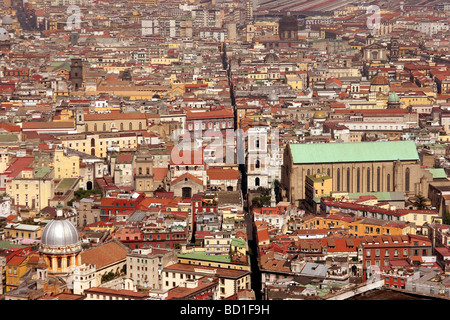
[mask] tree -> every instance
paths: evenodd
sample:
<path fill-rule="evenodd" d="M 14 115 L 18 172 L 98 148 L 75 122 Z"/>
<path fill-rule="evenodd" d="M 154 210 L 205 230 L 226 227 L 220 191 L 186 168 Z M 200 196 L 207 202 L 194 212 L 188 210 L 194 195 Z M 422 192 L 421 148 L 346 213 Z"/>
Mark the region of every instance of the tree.
<path fill-rule="evenodd" d="M 446 212 L 444 216 L 443 217 L 443 224 L 445 224 L 450 225 L 450 214 L 449 210 L 446 210 Z"/>
<path fill-rule="evenodd" d="M 414 200 L 412 202 L 414 205 L 418 210 L 422 210 L 427 209 L 428 206 L 427 201 L 428 203 L 428 199 L 421 195 L 416 195 L 414 198 Z"/>

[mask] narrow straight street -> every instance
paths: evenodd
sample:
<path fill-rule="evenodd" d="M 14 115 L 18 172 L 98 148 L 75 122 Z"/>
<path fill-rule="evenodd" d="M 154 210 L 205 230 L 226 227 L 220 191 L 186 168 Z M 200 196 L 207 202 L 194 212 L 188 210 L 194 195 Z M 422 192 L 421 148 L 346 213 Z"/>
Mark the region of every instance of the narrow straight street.
<path fill-rule="evenodd" d="M 250 254 L 251 274 L 251 286 L 255 293 L 255 297 L 258 301 L 262 299 L 261 288 L 261 273 L 259 269 L 258 258 L 258 251 L 254 226 L 253 223 L 253 216 L 248 210 L 248 200 L 246 168 L 245 164 L 239 163 L 240 179 L 240 183 L 244 205 L 243 205 L 247 230 L 248 245 Z M 225 44 L 222 44 L 220 48 L 222 56 L 223 68 L 227 71 L 231 102 L 234 110 L 234 123 L 235 131 L 238 127 L 237 118 L 237 113 L 235 107 L 235 100 L 231 69 L 226 50 Z"/>
<path fill-rule="evenodd" d="M 256 241 L 255 229 L 253 223 L 253 218 L 250 213 L 246 212 L 245 218 L 247 229 L 248 246 L 249 246 L 250 255 L 251 273 L 252 271 L 251 280 L 251 286 L 255 293 L 256 300 L 262 300 L 261 285 L 261 273 L 259 269 L 257 239 Z"/>

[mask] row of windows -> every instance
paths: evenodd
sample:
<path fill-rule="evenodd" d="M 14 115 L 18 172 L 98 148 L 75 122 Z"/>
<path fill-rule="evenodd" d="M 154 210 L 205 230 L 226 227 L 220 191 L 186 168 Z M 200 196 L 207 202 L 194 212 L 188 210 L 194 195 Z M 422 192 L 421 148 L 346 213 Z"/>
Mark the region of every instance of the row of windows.
<path fill-rule="evenodd" d="M 212 129 L 214 128 L 219 129 L 220 127 L 224 129 L 225 128 L 232 128 L 232 121 L 228 121 L 228 127 L 227 124 L 225 121 L 218 122 L 220 121 L 213 122 L 211 121 L 209 122 L 208 123 L 208 128 L 206 128 L 206 122 L 201 122 L 201 127 L 204 131 L 206 129 Z M 188 128 L 189 130 L 193 130 L 195 126 L 195 130 L 199 130 L 200 126 L 199 122 L 195 122 L 195 125 L 192 124 L 194 123 L 188 123 Z"/>
<path fill-rule="evenodd" d="M 379 257 L 381 252 L 380 249 L 375 249 L 374 251 L 375 257 Z M 366 257 L 370 257 L 371 255 L 371 251 L 374 249 L 367 249 L 366 253 Z M 385 249 L 384 255 L 385 257 L 389 257 L 390 255 L 389 249 Z M 399 255 L 399 251 L 398 249 L 394 249 L 394 253 L 393 256 L 396 257 Z M 409 249 L 405 248 L 403 250 L 403 256 L 407 256 L 408 254 L 408 250 Z"/>
<path fill-rule="evenodd" d="M 356 172 L 356 192 L 362 192 L 361 183 L 361 169 L 357 167 Z M 406 167 L 405 174 L 405 184 L 404 188 L 405 192 L 410 192 L 410 169 Z M 376 191 L 379 192 L 381 191 L 381 169 L 379 166 L 376 170 Z M 374 191 L 371 185 L 371 173 L 370 168 L 367 168 L 366 187 L 366 191 Z M 336 177 L 337 191 L 341 191 L 342 184 L 341 183 L 341 171 L 339 167 L 337 170 Z M 351 177 L 350 168 L 346 169 L 347 192 L 351 190 Z M 391 175 L 387 173 L 386 180 L 387 192 L 390 192 L 391 188 Z M 327 170 L 327 175 L 331 175 L 331 171 L 329 167 Z M 310 175 L 311 173 L 310 169 L 307 169 L 307 175 Z M 320 173 L 321 169 L 317 169 L 317 173 Z M 255 185 L 260 186 L 257 184 L 255 179 Z"/>
<path fill-rule="evenodd" d="M 138 130 L 142 130 L 143 129 L 143 125 L 142 122 L 139 122 L 138 125 Z M 129 130 L 134 130 L 132 122 L 129 122 L 128 127 Z M 105 123 L 104 122 L 102 127 L 103 131 L 107 131 L 107 124 Z M 119 126 L 120 127 L 120 131 L 123 131 L 124 129 L 124 124 L 122 121 Z M 94 131 L 98 131 L 98 127 L 96 122 L 94 125 Z M 86 131 L 89 131 L 89 127 L 87 123 L 85 126 L 86 127 Z"/>

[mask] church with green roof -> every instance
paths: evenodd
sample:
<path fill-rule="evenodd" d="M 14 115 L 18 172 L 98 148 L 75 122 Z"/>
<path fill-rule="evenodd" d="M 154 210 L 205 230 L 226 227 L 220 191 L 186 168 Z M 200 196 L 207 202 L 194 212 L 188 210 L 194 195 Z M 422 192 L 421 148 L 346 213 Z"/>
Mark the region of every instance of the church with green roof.
<path fill-rule="evenodd" d="M 420 193 L 425 196 L 428 192 L 428 183 L 434 178 L 430 172 L 422 168 L 414 141 L 381 141 L 379 142 L 337 143 L 303 144 L 291 144 L 286 147 L 284 155 L 284 164 L 282 168 L 282 181 L 283 195 L 287 200 L 297 205 L 305 198 L 305 177 L 310 174 L 323 173 L 332 177 L 333 191 L 343 191 L 352 193 L 373 192 L 404 192 L 406 196 L 413 196 Z"/>

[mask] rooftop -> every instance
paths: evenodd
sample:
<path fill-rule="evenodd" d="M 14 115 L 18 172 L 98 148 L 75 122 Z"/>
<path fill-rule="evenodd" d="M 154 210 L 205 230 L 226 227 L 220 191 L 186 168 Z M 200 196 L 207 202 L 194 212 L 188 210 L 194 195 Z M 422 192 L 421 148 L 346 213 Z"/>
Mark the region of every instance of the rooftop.
<path fill-rule="evenodd" d="M 417 151 L 414 141 L 390 141 L 386 142 L 370 142 L 348 143 L 329 143 L 307 144 L 290 144 L 289 146 L 294 164 L 323 163 L 367 162 L 384 161 L 409 160 L 418 161 L 419 157 Z"/>

